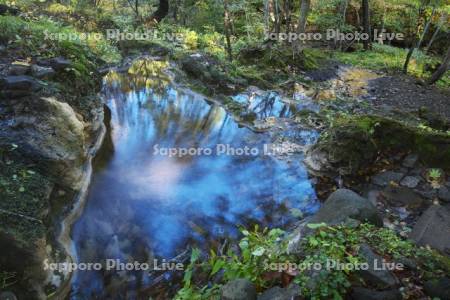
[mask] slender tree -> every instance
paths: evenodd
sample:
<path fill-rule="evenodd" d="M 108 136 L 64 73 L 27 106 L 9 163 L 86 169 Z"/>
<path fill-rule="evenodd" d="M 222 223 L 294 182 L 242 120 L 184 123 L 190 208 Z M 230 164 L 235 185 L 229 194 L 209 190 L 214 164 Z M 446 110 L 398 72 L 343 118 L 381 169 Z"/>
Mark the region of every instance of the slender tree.
<path fill-rule="evenodd" d="M 231 36 L 230 21 L 230 15 L 228 5 L 228 0 L 224 0 L 223 2 L 224 8 L 224 24 L 226 43 L 226 47 L 229 61 L 232 61 L 233 57 L 232 56 L 231 39 L 230 34 Z"/>
<path fill-rule="evenodd" d="M 363 32 L 367 34 L 368 35 L 368 39 L 364 39 L 363 41 L 364 49 L 368 51 L 371 47 L 371 43 L 370 24 L 370 11 L 369 0 L 362 0 L 363 20 Z"/>
<path fill-rule="evenodd" d="M 431 47 L 439 33 L 442 27 L 447 19 L 447 14 L 444 12 L 441 16 L 438 24 L 436 29 L 431 38 L 426 48 L 425 53 L 428 53 Z"/>
<path fill-rule="evenodd" d="M 304 33 L 306 30 L 307 17 L 308 17 L 310 11 L 311 1 L 312 0 L 301 0 L 300 9 L 299 19 L 297 27 L 297 33 Z"/>

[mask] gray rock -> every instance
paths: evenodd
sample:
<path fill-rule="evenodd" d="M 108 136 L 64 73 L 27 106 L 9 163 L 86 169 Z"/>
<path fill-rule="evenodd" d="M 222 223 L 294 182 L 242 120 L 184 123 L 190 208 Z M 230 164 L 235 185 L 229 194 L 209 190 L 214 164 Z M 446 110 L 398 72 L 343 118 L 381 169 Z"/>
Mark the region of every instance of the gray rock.
<path fill-rule="evenodd" d="M 32 65 L 31 68 L 31 75 L 37 78 L 42 79 L 47 78 L 51 78 L 56 72 L 50 67 L 44 67 L 36 65 Z"/>
<path fill-rule="evenodd" d="M 377 209 L 369 200 L 362 197 L 350 190 L 346 189 L 339 189 L 330 195 L 324 204 L 319 210 L 316 215 L 313 216 L 310 223 L 326 223 L 332 225 L 339 224 L 349 218 L 364 222 L 366 221 L 378 226 L 382 226 L 383 223 Z"/>
<path fill-rule="evenodd" d="M 39 91 L 43 87 L 32 77 L 23 75 L 21 76 L 9 76 L 0 79 L 0 86 L 2 89 L 2 93 L 4 96 L 8 96 L 13 98 L 25 96 L 33 93 Z"/>
<path fill-rule="evenodd" d="M 0 293 L 0 300 L 17 300 L 17 298 L 14 293 L 13 293 L 9 291 L 5 291 Z"/>
<path fill-rule="evenodd" d="M 351 225 L 356 225 L 360 222 L 368 222 L 380 227 L 383 226 L 383 221 L 377 209 L 370 200 L 364 198 L 352 191 L 347 189 L 339 189 L 330 195 L 318 212 L 313 216 L 303 220 L 289 237 L 288 240 L 288 252 L 300 254 L 302 250 L 301 245 L 304 237 L 315 231 L 307 227 L 307 224 L 314 224 L 325 223 L 329 225 L 335 225 L 343 223 Z"/>
<path fill-rule="evenodd" d="M 403 299 L 401 294 L 397 289 L 393 289 L 384 291 L 380 291 L 372 290 L 366 288 L 360 287 L 354 287 L 351 293 L 351 299 L 356 300 L 399 300 Z"/>
<path fill-rule="evenodd" d="M 446 277 L 436 280 L 431 280 L 424 283 L 424 290 L 427 295 L 434 298 L 438 298 L 442 300 L 450 300 L 450 279 Z"/>
<path fill-rule="evenodd" d="M 376 185 L 384 187 L 388 185 L 391 182 L 395 182 L 397 183 L 403 178 L 404 174 L 396 172 L 390 171 L 385 171 L 383 172 L 378 174 L 373 177 L 372 178 L 372 183 Z"/>
<path fill-rule="evenodd" d="M 28 63 L 24 62 L 16 61 L 17 62 L 13 62 L 10 67 L 8 73 L 8 75 L 14 76 L 18 76 L 27 74 L 30 70 L 30 66 Z"/>
<path fill-rule="evenodd" d="M 408 154 L 403 161 L 402 166 L 409 168 L 413 168 L 417 162 L 419 157 L 415 154 Z"/>
<path fill-rule="evenodd" d="M 399 282 L 397 278 L 388 270 L 379 270 L 374 267 L 382 264 L 383 258 L 373 252 L 371 248 L 367 245 L 363 244 L 360 249 L 360 255 L 365 259 L 369 266 L 368 270 L 362 270 L 358 271 L 358 272 L 367 284 L 374 287 L 383 289 L 395 287 Z"/>
<path fill-rule="evenodd" d="M 439 199 L 440 199 L 445 202 L 450 202 L 450 192 L 448 188 L 444 186 L 443 186 L 439 189 L 438 194 Z"/>
<path fill-rule="evenodd" d="M 70 67 L 72 64 L 73 63 L 69 60 L 62 57 L 54 57 L 56 58 L 46 59 L 42 59 L 38 60 L 38 64 L 42 66 L 50 67 L 54 69 L 54 70 L 58 72 L 63 70 L 66 68 Z"/>
<path fill-rule="evenodd" d="M 286 288 L 274 287 L 268 290 L 267 290 L 259 296 L 258 295 L 258 300 L 291 300 L 296 298 L 294 297 L 300 296 L 301 292 L 299 286 L 295 285 L 296 284 L 291 284 L 290 286 Z"/>
<path fill-rule="evenodd" d="M 406 176 L 401 180 L 400 185 L 410 188 L 416 188 L 419 183 L 420 183 L 421 179 L 420 177 L 414 176 Z"/>
<path fill-rule="evenodd" d="M 410 238 L 414 240 L 419 245 L 423 246 L 427 245 L 444 252 L 450 250 L 450 208 L 446 206 L 433 205 L 425 211 L 421 217 L 419 218 L 410 235 Z"/>
<path fill-rule="evenodd" d="M 254 285 L 249 280 L 245 279 L 238 279 L 231 281 L 224 285 L 221 290 L 221 300 L 257 300 L 256 293 L 256 289 Z"/>
<path fill-rule="evenodd" d="M 404 187 L 398 186 L 388 186 L 382 191 L 382 195 L 384 200 L 389 206 L 400 207 L 405 207 L 409 209 L 414 208 L 419 208 L 425 205 L 423 198 L 417 194 L 412 190 Z"/>

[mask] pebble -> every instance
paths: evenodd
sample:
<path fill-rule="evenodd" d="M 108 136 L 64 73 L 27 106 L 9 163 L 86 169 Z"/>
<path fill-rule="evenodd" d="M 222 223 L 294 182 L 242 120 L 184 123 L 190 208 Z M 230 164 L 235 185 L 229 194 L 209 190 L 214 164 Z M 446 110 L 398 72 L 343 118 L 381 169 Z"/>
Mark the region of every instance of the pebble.
<path fill-rule="evenodd" d="M 382 187 L 386 186 L 391 182 L 397 182 L 401 180 L 403 178 L 404 174 L 396 172 L 390 171 L 386 171 L 375 175 L 372 179 L 372 183 L 376 184 L 374 185 L 382 186 Z"/>
<path fill-rule="evenodd" d="M 416 188 L 419 183 L 422 180 L 418 177 L 414 176 L 407 176 L 401 180 L 400 185 L 410 188 Z"/>

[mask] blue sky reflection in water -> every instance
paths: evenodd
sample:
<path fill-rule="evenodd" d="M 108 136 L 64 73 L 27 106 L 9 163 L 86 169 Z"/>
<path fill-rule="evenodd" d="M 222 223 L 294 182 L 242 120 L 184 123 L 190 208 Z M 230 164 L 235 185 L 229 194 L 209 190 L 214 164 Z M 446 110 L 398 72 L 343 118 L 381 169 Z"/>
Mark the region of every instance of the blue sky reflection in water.
<path fill-rule="evenodd" d="M 216 155 L 215 150 L 218 144 L 228 144 L 232 147 L 254 147 L 263 152 L 263 144 L 272 142 L 270 133 L 258 134 L 239 126 L 222 108 L 206 101 L 199 95 L 181 91 L 162 81 L 156 87 L 136 88 L 131 80 L 116 74 L 117 79 L 106 81 L 104 95 L 111 112 L 111 131 L 96 162 L 93 179 L 84 212 L 73 228 L 72 236 L 80 262 L 98 262 L 108 258 L 145 262 L 155 257 L 172 258 L 190 245 L 207 246 L 224 237 L 238 238 L 238 226 L 258 223 L 263 226 L 283 226 L 294 220 L 291 210 L 298 209 L 311 214 L 317 207 L 316 197 L 299 155 L 283 161 L 267 155 L 250 156 Z M 102 295 L 108 285 L 117 284 L 112 275 L 96 271 L 77 272 L 73 286 L 72 299 L 79 299 L 93 294 Z M 212 155 L 169 157 L 165 155 L 154 155 L 154 145 L 164 148 L 212 148 Z M 300 131 L 295 134 L 305 144 L 317 137 L 314 132 Z"/>

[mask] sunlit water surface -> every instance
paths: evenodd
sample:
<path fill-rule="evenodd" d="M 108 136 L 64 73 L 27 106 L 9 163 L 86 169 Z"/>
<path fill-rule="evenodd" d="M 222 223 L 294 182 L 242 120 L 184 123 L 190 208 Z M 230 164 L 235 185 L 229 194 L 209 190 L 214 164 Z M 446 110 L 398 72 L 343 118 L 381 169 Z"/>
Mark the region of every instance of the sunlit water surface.
<path fill-rule="evenodd" d="M 181 90 L 162 80 L 146 80 L 145 84 L 137 83 L 126 75 L 115 75 L 105 80 L 104 96 L 111 111 L 111 131 L 95 162 L 93 179 L 83 214 L 73 227 L 72 235 L 79 262 L 101 262 L 107 259 L 119 259 L 123 262 L 149 262 L 156 258 L 173 258 L 192 245 L 203 249 L 220 244 L 227 238 L 239 239 L 239 226 L 287 226 L 298 218 L 298 212 L 311 213 L 317 209 L 316 196 L 302 163 L 300 154 L 285 159 L 263 154 L 264 144 L 272 142 L 270 133 L 259 134 L 240 126 L 219 106 L 206 101 L 202 96 Z M 121 272 L 100 270 L 102 271 L 77 271 L 72 286 L 71 299 L 139 299 L 152 294 L 151 286 L 154 279 L 148 272 L 136 271 Z M 260 117 L 286 117 L 291 108 L 284 108 L 277 94 L 269 93 L 267 97 L 272 104 L 257 112 Z M 171 157 L 156 150 L 165 148 L 203 148 L 212 149 L 211 154 L 192 155 Z M 246 147 L 259 150 L 258 154 L 239 156 L 232 152 L 217 154 L 217 146 L 228 144 L 230 150 Z M 298 143 L 305 144 L 315 141 L 316 133 L 309 131 L 295 131 L 287 134 L 295 136 Z M 249 96 L 241 95 L 234 98 L 240 102 L 250 101 Z M 265 101 L 259 97 L 257 102 Z"/>

